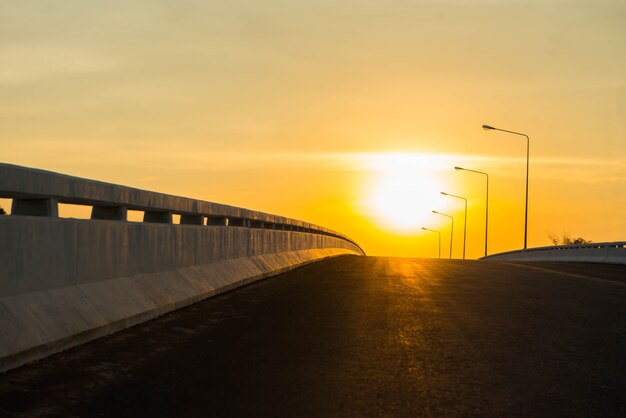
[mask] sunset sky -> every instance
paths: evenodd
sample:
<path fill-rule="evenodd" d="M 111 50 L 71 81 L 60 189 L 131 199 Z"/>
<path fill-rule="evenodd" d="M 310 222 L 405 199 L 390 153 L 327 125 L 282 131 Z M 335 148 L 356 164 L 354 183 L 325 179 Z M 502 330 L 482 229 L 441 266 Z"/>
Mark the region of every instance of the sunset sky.
<path fill-rule="evenodd" d="M 600 242 L 626 239 L 626 1 L 541 0 L 531 1 L 487 0 L 373 1 L 366 0 L 230 1 L 28 1 L 0 0 L 0 161 L 254 209 L 300 219 L 336 229 L 357 241 L 369 255 L 436 257 L 436 235 L 421 230 L 422 226 L 441 230 L 444 255 L 448 249 L 449 220 L 430 213 L 434 209 L 455 216 L 454 257 L 462 256 L 463 203 L 440 195 L 441 191 L 468 197 L 467 256 L 481 257 L 484 243 L 485 177 L 452 169 L 456 165 L 490 173 L 490 252 L 518 249 L 523 245 L 525 138 L 481 129 L 483 123 L 528 134 L 531 140 L 529 246 L 550 245 L 548 235 L 567 233 Z"/>

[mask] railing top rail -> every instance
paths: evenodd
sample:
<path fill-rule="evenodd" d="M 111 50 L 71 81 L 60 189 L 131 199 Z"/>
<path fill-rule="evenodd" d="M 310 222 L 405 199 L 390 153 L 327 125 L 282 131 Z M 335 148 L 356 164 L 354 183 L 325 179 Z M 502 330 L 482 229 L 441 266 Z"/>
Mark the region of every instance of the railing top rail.
<path fill-rule="evenodd" d="M 67 175 L 49 171 L 4 163 L 0 163 L 0 198 L 34 199 L 41 198 L 56 199 L 61 203 L 100 206 L 123 206 L 131 210 L 154 211 L 164 211 L 188 215 L 202 215 L 212 217 L 238 218 L 277 224 L 281 224 L 310 229 L 334 235 L 351 242 L 354 242 L 343 234 L 321 226 L 308 223 L 299 220 L 234 206 L 172 195 L 104 182 Z"/>

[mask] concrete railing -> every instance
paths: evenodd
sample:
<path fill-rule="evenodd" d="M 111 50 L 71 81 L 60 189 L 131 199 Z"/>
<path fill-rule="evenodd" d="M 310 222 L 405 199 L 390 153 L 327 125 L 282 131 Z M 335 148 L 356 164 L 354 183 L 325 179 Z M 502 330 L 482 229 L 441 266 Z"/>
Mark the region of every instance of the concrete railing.
<path fill-rule="evenodd" d="M 92 206 L 91 219 L 125 221 L 129 210 L 143 211 L 143 222 L 172 224 L 172 215 L 179 214 L 181 224 L 202 225 L 220 225 L 283 230 L 312 233 L 340 238 L 357 246 L 354 242 L 344 235 L 320 226 L 284 217 L 227 205 L 159 193 L 35 169 L 0 163 L 0 198 L 13 198 L 11 215 L 58 217 L 58 203 Z"/>
<path fill-rule="evenodd" d="M 346 254 L 364 255 L 362 249 L 346 236 L 326 228 L 297 220 L 236 207 L 152 192 L 12 165 L 0 164 L 0 197 L 12 199 L 10 215 L 0 217 L 0 371 L 5 370 L 143 321 L 218 293 L 322 258 Z M 58 218 L 59 204 L 89 205 L 92 219 Z M 127 222 L 128 210 L 143 211 L 143 222 Z M 173 224 L 174 215 L 180 215 L 180 224 Z"/>
<path fill-rule="evenodd" d="M 626 264 L 626 242 L 607 242 L 605 243 L 595 243 L 576 245 L 551 246 L 531 248 L 524 250 L 511 251 L 490 255 L 481 259 L 485 260 L 522 261 L 556 261 L 579 262 L 604 263 L 615 264 Z"/>

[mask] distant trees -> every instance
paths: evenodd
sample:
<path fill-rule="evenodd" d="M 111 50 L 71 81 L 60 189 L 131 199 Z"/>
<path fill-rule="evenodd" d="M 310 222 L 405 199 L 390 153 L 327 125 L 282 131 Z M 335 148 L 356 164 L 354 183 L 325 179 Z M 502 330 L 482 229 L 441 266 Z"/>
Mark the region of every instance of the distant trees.
<path fill-rule="evenodd" d="M 560 237 L 555 234 L 548 234 L 548 236 L 553 245 L 573 245 L 588 244 L 593 242 L 581 237 L 573 238 L 568 234 L 564 234 Z"/>
<path fill-rule="evenodd" d="M 0 206 L 0 215 L 6 215 L 6 211 Z"/>

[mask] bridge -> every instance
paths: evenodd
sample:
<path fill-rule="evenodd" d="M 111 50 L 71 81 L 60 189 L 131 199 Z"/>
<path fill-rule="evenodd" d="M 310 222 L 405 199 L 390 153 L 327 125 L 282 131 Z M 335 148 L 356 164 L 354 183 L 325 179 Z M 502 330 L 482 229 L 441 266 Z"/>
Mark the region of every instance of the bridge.
<path fill-rule="evenodd" d="M 626 364 L 624 357 L 626 342 L 626 264 L 563 262 L 551 255 L 543 261 L 527 261 L 518 253 L 482 260 L 451 260 L 366 257 L 356 243 L 336 231 L 294 220 L 242 209 L 164 195 L 4 164 L 0 169 L 0 196 L 13 198 L 11 216 L 0 217 L 2 238 L 0 289 L 0 355 L 5 372 L 0 378 L 0 415 L 17 416 L 457 416 L 623 416 L 626 412 Z M 58 201 L 92 206 L 92 220 L 60 219 L 55 216 Z M 588 248 L 586 255 L 598 251 L 620 260 L 625 249 L 619 242 Z M 128 210 L 144 210 L 144 222 L 125 222 Z M 172 224 L 173 214 L 180 214 L 180 225 Z"/>

